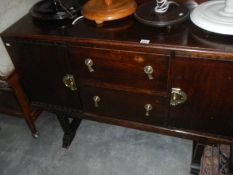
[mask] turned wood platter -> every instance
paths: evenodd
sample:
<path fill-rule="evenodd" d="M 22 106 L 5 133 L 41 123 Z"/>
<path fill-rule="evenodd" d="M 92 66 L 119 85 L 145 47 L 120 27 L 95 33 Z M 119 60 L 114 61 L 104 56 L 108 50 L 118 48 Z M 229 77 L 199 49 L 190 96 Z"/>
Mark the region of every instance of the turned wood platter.
<path fill-rule="evenodd" d="M 135 0 L 90 0 L 83 6 L 82 11 L 82 15 L 87 19 L 95 21 L 98 24 L 100 24 L 104 22 L 104 21 L 108 21 L 120 19 L 128 16 L 134 13 L 137 7 Z"/>

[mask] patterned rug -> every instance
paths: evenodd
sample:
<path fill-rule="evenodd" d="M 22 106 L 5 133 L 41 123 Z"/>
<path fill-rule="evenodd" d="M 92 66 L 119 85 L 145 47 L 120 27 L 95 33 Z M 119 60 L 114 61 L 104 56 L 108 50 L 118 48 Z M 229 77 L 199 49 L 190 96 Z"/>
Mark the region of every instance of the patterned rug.
<path fill-rule="evenodd" d="M 230 154 L 231 150 L 229 145 L 217 145 L 215 146 L 205 146 L 203 155 L 201 161 L 201 167 L 199 175 L 229 175 L 229 170 Z"/>

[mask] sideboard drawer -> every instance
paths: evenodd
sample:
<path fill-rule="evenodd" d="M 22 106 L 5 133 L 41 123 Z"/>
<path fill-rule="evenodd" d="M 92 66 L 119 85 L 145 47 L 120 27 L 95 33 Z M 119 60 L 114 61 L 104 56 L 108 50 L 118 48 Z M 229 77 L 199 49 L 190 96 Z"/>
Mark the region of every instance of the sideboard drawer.
<path fill-rule="evenodd" d="M 94 81 L 94 83 L 109 84 L 123 89 L 127 88 L 132 89 L 146 90 L 152 92 L 162 92 L 165 94 L 167 91 L 167 87 L 169 56 L 154 54 L 137 52 L 133 52 L 118 50 L 113 50 L 92 48 L 82 47 L 70 47 L 69 50 L 73 67 L 77 75 L 77 79 L 83 82 L 87 82 Z"/>
<path fill-rule="evenodd" d="M 81 94 L 83 102 L 84 112 L 97 114 L 98 115 L 103 115 L 109 117 L 117 118 L 125 120 L 133 121 L 151 124 L 160 125 L 164 125 L 168 114 L 167 102 L 166 98 L 134 93 L 128 93 L 120 91 L 107 89 L 103 88 L 96 88 L 88 86 L 81 86 Z"/>

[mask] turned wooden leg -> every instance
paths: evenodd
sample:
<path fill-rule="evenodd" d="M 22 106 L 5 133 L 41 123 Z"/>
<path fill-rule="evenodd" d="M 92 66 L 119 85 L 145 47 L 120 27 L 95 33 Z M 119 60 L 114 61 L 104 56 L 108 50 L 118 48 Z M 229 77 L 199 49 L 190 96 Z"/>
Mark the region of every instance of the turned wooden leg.
<path fill-rule="evenodd" d="M 63 148 L 68 148 L 71 144 L 75 136 L 77 129 L 81 122 L 81 119 L 75 118 L 74 117 L 70 123 L 69 118 L 70 117 L 63 115 L 65 114 L 57 114 L 57 117 L 60 124 L 64 132 L 63 141 Z"/>
<path fill-rule="evenodd" d="M 17 73 L 15 71 L 14 73 L 9 76 L 11 77 L 8 77 L 7 81 L 13 90 L 15 94 L 21 108 L 24 114 L 24 119 L 25 117 L 26 122 L 30 129 L 34 138 L 38 138 L 39 137 L 39 133 L 38 133 L 34 124 L 34 122 L 32 118 L 29 104 L 27 99 L 25 95 L 24 94 L 22 87 L 20 86 L 19 77 Z"/>

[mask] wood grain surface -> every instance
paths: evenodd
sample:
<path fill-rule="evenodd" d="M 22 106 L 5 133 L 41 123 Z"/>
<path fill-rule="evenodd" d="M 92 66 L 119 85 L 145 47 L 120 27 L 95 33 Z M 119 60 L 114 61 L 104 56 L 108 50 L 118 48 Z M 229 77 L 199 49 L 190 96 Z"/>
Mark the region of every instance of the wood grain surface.
<path fill-rule="evenodd" d="M 109 21 L 123 18 L 133 14 L 137 7 L 137 5 L 135 1 L 133 0 L 120 0 L 122 1 L 116 0 L 89 0 L 84 6 L 82 10 L 82 13 L 84 17 L 90 20 L 94 20 L 97 24 L 103 23 L 105 21 Z"/>

